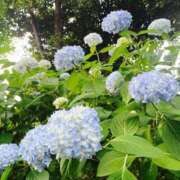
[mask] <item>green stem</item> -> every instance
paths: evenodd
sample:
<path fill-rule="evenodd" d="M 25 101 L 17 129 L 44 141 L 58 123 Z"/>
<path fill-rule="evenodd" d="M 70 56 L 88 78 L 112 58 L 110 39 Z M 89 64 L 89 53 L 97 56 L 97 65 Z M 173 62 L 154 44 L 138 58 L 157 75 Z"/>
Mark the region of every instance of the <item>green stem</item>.
<path fill-rule="evenodd" d="M 99 64 L 100 63 L 101 63 L 98 51 L 97 50 L 96 48 L 95 51 Z"/>
<path fill-rule="evenodd" d="M 124 162 L 122 172 L 122 180 L 124 179 L 124 177 L 126 166 L 127 161 L 128 157 L 128 154 L 126 154 L 124 160 Z"/>

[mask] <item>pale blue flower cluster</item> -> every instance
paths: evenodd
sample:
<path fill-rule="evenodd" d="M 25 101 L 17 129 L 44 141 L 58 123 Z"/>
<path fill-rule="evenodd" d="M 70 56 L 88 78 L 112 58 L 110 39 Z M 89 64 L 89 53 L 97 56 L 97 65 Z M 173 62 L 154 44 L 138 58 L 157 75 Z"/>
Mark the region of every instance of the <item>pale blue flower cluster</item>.
<path fill-rule="evenodd" d="M 99 123 L 99 119 L 96 111 L 93 109 L 87 107 L 81 106 L 76 106 L 69 110 L 63 110 L 57 111 L 53 114 L 51 116 L 49 119 L 48 126 L 50 132 L 53 133 L 56 138 L 57 138 L 56 141 L 52 142 L 51 145 L 50 149 L 52 154 L 55 154 L 57 158 L 72 158 L 87 159 L 92 157 L 95 153 L 101 149 L 101 147 L 100 142 L 102 137 L 101 132 L 101 128 Z"/>
<path fill-rule="evenodd" d="M 82 61 L 84 60 L 84 56 L 85 54 L 83 50 L 80 46 L 64 46 L 63 48 L 58 50 L 55 54 L 54 59 L 54 63 L 56 70 L 58 70 L 67 71 L 72 69 Z"/>
<path fill-rule="evenodd" d="M 155 35 L 162 35 L 162 33 L 170 33 L 168 32 L 172 31 L 171 22 L 169 19 L 163 18 L 159 18 L 161 19 L 156 19 L 150 23 L 149 27 L 148 25 L 148 30 L 154 30 L 158 32 L 151 32 L 148 34 Z"/>
<path fill-rule="evenodd" d="M 106 79 L 106 90 L 111 94 L 116 96 L 116 94 L 117 96 L 119 92 L 120 94 L 120 88 L 123 82 L 124 82 L 124 78 L 123 77 L 119 71 L 115 71 L 111 73 Z"/>
<path fill-rule="evenodd" d="M 8 166 L 15 163 L 15 160 L 16 162 L 19 158 L 19 147 L 15 144 L 1 144 L 0 147 L 0 171 L 1 171 Z"/>
<path fill-rule="evenodd" d="M 101 132 L 101 128 L 99 123 L 99 119 L 96 111 L 90 108 L 82 106 L 78 106 L 68 110 L 61 110 L 57 111 L 51 115 L 47 124 L 45 125 L 41 125 L 29 131 L 26 135 L 22 140 L 19 147 L 19 151 L 21 158 L 27 162 L 28 164 L 33 166 L 36 170 L 41 171 L 50 164 L 51 160 L 51 155 L 56 155 L 56 158 L 75 158 L 84 159 L 91 158 L 95 153 L 101 149 L 100 141 L 102 137 Z"/>
<path fill-rule="evenodd" d="M 136 101 L 144 103 L 150 103 L 148 102 L 158 103 L 160 100 L 169 101 L 174 97 L 175 97 L 178 91 L 179 87 L 178 88 L 178 83 L 173 77 L 173 76 L 167 73 L 163 73 L 158 71 L 149 71 L 151 72 L 146 72 L 138 75 L 131 80 L 129 84 L 129 92 L 130 94 Z"/>
<path fill-rule="evenodd" d="M 132 20 L 132 14 L 125 10 L 119 10 L 117 11 L 113 11 L 104 18 L 101 24 L 102 30 L 111 34 L 115 34 L 119 33 L 119 32 L 129 28 L 131 24 Z"/>
<path fill-rule="evenodd" d="M 30 130 L 22 140 L 20 143 L 20 149 L 19 149 L 21 157 L 23 160 L 27 161 L 28 164 L 33 166 L 36 170 L 41 171 L 47 166 L 50 164 L 51 160 L 51 155 L 49 149 L 50 143 L 54 141 L 53 136 L 50 132 L 47 131 L 47 126 L 45 125 L 41 125 L 36 128 L 31 130 Z"/>
<path fill-rule="evenodd" d="M 97 33 L 90 33 L 84 37 L 84 43 L 88 45 L 90 47 L 94 47 L 102 43 L 103 41 L 102 37 Z"/>

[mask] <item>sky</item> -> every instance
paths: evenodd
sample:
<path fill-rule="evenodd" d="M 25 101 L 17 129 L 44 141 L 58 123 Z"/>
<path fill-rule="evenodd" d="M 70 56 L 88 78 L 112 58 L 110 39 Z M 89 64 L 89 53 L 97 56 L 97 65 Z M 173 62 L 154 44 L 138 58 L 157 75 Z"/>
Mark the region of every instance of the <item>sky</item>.
<path fill-rule="evenodd" d="M 27 56 L 31 56 L 31 53 L 27 50 L 32 47 L 31 46 L 31 45 L 29 41 L 30 41 L 30 37 L 32 36 L 31 33 L 28 32 L 23 35 L 25 36 L 19 37 L 13 37 L 12 39 L 12 43 L 11 41 L 13 49 L 13 50 L 6 55 L 6 58 L 10 61 L 16 62 L 20 61 L 23 57 Z"/>

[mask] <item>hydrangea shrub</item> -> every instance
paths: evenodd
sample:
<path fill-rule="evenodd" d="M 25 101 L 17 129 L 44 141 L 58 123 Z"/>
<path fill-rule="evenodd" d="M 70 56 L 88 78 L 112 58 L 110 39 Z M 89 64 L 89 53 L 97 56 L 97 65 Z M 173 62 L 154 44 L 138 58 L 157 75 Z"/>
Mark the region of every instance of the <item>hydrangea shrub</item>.
<path fill-rule="evenodd" d="M 1 87 L 0 120 L 0 164 L 0 172 L 1 178 L 7 177 L 11 179 L 51 179 L 55 180 L 64 179 L 85 179 L 89 180 L 100 179 L 112 180 L 117 179 L 127 180 L 136 179 L 178 179 L 180 168 L 180 122 L 180 100 L 179 41 L 178 34 L 172 32 L 171 22 L 167 19 L 154 20 L 145 31 L 134 32 L 128 29 L 132 23 L 133 18 L 130 12 L 123 10 L 118 10 L 110 13 L 102 19 L 101 25 L 102 31 L 108 32 L 110 36 L 116 34 L 115 44 L 103 48 L 103 36 L 93 32 L 84 37 L 84 46 L 65 46 L 55 52 L 54 59 L 43 60 L 39 61 L 28 57 L 6 69 L 0 74 Z"/>

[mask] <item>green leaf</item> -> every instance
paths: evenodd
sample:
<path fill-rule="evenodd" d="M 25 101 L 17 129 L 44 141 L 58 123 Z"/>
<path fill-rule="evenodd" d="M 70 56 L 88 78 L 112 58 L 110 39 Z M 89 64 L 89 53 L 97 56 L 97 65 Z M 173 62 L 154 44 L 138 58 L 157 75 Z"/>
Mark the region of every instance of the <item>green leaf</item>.
<path fill-rule="evenodd" d="M 0 144 L 5 143 L 11 143 L 13 139 L 13 138 L 12 134 L 8 133 L 0 133 Z"/>
<path fill-rule="evenodd" d="M 166 156 L 164 155 L 168 154 L 162 151 L 157 147 L 155 147 L 149 142 L 145 139 L 137 136 L 126 135 L 124 136 L 120 136 L 114 139 L 110 142 L 111 144 L 114 148 L 116 150 L 123 153 L 137 155 L 135 156 L 142 157 L 156 158 Z"/>
<path fill-rule="evenodd" d="M 31 170 L 26 177 L 26 180 L 49 180 L 49 175 L 48 171 L 45 171 L 45 170 L 41 172 L 35 171 L 36 170 Z"/>
<path fill-rule="evenodd" d="M 7 167 L 3 172 L 0 179 L 3 180 L 8 180 L 10 178 L 8 178 L 10 175 L 12 171 L 13 167 L 9 166 L 11 167 Z"/>
<path fill-rule="evenodd" d="M 171 170 L 179 171 L 180 169 L 180 161 L 177 160 L 172 158 L 169 156 L 165 156 L 161 158 L 153 158 L 152 161 L 157 165 L 163 168 Z"/>
<path fill-rule="evenodd" d="M 102 49 L 101 49 L 99 53 L 105 53 L 112 49 L 114 47 L 110 46 L 107 46 L 109 47 L 106 47 Z"/>
<path fill-rule="evenodd" d="M 10 62 L 9 60 L 5 59 L 0 59 L 0 64 L 3 64 L 3 67 L 6 67 L 14 65 L 14 62 Z"/>
<path fill-rule="evenodd" d="M 87 60 L 93 56 L 95 54 L 91 52 L 92 53 L 87 54 L 84 58 L 86 59 L 84 60 Z"/>
<path fill-rule="evenodd" d="M 142 175 L 143 179 L 148 180 L 156 180 L 158 175 L 158 170 L 157 166 L 153 163 L 149 161 L 145 161 L 145 163 L 143 163 L 142 168 Z"/>
<path fill-rule="evenodd" d="M 122 98 L 125 104 L 128 104 L 129 100 L 130 102 L 131 96 L 129 95 L 128 86 L 128 82 L 125 82 L 121 87 L 120 91 L 122 96 Z"/>
<path fill-rule="evenodd" d="M 112 151 L 105 153 L 103 157 L 101 158 L 98 168 L 97 172 L 97 176 L 106 176 L 114 173 L 119 171 L 123 166 L 124 165 L 125 155 L 124 155 L 121 153 L 115 151 Z M 133 156 L 129 156 L 127 160 L 127 164 L 130 165 L 134 159 L 134 157 Z"/>
<path fill-rule="evenodd" d="M 180 160 L 180 122 L 176 121 L 174 121 L 168 120 L 170 121 L 167 121 L 163 124 L 164 125 L 160 127 L 160 131 L 162 136 L 162 138 L 165 144 L 168 151 L 169 152 L 177 159 Z"/>
<path fill-rule="evenodd" d="M 109 64 L 113 64 L 116 60 L 122 56 L 127 54 L 128 52 L 126 48 L 119 46 L 121 47 L 117 47 L 114 51 L 113 54 L 110 59 L 109 62 Z"/>
<path fill-rule="evenodd" d="M 109 111 L 101 107 L 96 107 L 95 110 L 97 111 L 98 115 L 101 120 L 106 119 L 111 115 L 112 111 Z"/>
<path fill-rule="evenodd" d="M 116 114 L 112 120 L 112 124 L 111 129 L 113 135 L 117 137 L 117 136 L 122 135 L 127 135 L 127 134 L 131 135 L 135 134 L 139 126 L 139 122 L 137 117 L 137 113 L 135 111 L 131 111 L 127 110 L 123 105 L 114 113 Z"/>
<path fill-rule="evenodd" d="M 173 105 L 169 103 L 161 101 L 160 103 L 156 105 L 159 111 L 163 113 L 167 116 L 171 118 L 173 120 L 175 120 L 180 121 L 180 112 L 179 108 L 180 106 L 179 101 L 176 101 L 177 104 L 175 105 Z"/>
<path fill-rule="evenodd" d="M 126 167 L 125 169 L 123 177 L 122 174 L 122 169 L 121 171 L 110 176 L 109 176 L 107 180 L 137 180 L 137 179 Z"/>
<path fill-rule="evenodd" d="M 106 138 L 106 136 L 108 136 L 111 125 L 112 121 L 110 120 L 104 120 L 99 124 L 101 124 L 103 137 Z"/>
<path fill-rule="evenodd" d="M 65 81 L 64 86 L 67 89 L 73 94 L 77 94 L 81 92 L 81 89 L 85 81 L 86 82 L 89 78 L 88 79 L 87 74 L 83 71 L 81 72 L 76 73 L 78 72 L 76 72 L 71 74 L 70 78 L 67 78 L 69 79 Z"/>
<path fill-rule="evenodd" d="M 72 107 L 73 105 L 79 101 L 83 100 L 84 99 L 91 98 L 95 98 L 99 96 L 99 95 L 93 92 L 88 92 L 90 93 L 85 93 L 77 96 L 72 100 L 68 107 Z"/>
<path fill-rule="evenodd" d="M 125 119 L 123 119 L 123 118 L 119 116 L 119 118 L 116 117 L 116 118 L 112 120 L 112 124 L 111 129 L 114 136 L 125 135 L 131 135 L 135 134 L 138 129 L 139 122 L 137 118 Z"/>

